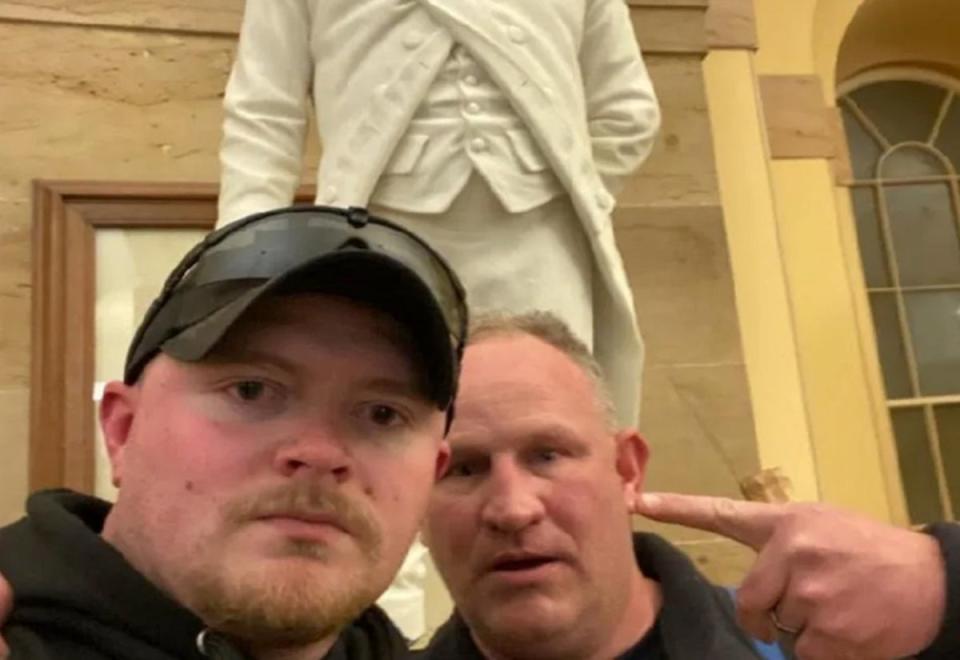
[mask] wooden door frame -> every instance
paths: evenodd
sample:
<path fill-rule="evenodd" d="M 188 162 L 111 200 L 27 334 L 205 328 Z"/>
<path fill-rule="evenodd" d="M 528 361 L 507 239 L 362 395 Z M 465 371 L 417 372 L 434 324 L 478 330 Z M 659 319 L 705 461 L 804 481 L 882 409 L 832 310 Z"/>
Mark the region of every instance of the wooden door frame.
<path fill-rule="evenodd" d="M 95 323 L 96 281 L 95 232 L 99 229 L 209 229 L 215 224 L 217 191 L 216 184 L 59 181 L 39 180 L 33 182 L 33 207 L 32 321 L 29 447 L 29 486 L 31 491 L 43 488 L 66 487 L 92 494 L 95 483 L 95 417 L 92 403 L 95 357 Z"/>
<path fill-rule="evenodd" d="M 34 180 L 33 197 L 30 421 L 29 426 L 29 490 L 64 487 L 92 494 L 95 487 L 95 414 L 91 404 L 94 383 L 96 275 L 95 232 L 99 229 L 211 229 L 216 222 L 218 185 L 214 183 L 177 182 L 171 183 L 137 182 Z M 306 185 L 297 190 L 295 203 L 311 203 L 315 196 L 315 185 Z"/>

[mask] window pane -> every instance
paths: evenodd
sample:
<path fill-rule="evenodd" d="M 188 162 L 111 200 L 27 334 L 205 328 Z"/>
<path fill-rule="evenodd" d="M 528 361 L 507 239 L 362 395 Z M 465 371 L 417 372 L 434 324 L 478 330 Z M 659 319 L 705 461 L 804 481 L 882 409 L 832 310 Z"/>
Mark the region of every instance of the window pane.
<path fill-rule="evenodd" d="M 923 184 L 919 185 L 885 186 L 884 194 L 900 275 L 900 286 L 939 284 L 960 284 L 960 242 L 958 238 L 957 225 L 948 184 Z"/>
<path fill-rule="evenodd" d="M 887 395 L 888 399 L 909 398 L 913 396 L 905 350 L 899 322 L 895 294 L 889 293 L 871 293 L 870 301 Z"/>
<path fill-rule="evenodd" d="M 951 161 L 955 171 L 960 167 L 960 100 L 954 96 L 947 114 L 942 125 L 936 145 Z"/>
<path fill-rule="evenodd" d="M 946 480 L 948 485 L 955 518 L 960 512 L 960 405 L 947 405 L 935 408 L 935 415 Z"/>
<path fill-rule="evenodd" d="M 870 180 L 877 177 L 877 165 L 883 151 L 877 142 L 867 131 L 853 113 L 844 107 L 842 112 L 855 180 Z"/>
<path fill-rule="evenodd" d="M 889 274 L 881 231 L 881 225 L 876 203 L 876 190 L 871 187 L 853 187 L 851 191 L 853 205 L 857 223 L 857 232 L 859 245 L 867 286 L 870 288 L 887 287 L 891 286 L 891 279 Z"/>
<path fill-rule="evenodd" d="M 939 395 L 960 393 L 960 290 L 954 291 L 919 292 L 904 294 L 909 324 L 918 371 L 921 395 Z"/>
<path fill-rule="evenodd" d="M 936 473 L 925 426 L 923 410 L 919 408 L 893 409 L 891 413 L 897 447 L 900 470 L 911 521 L 914 525 L 941 521 L 944 517 L 938 491 Z"/>
<path fill-rule="evenodd" d="M 883 179 L 907 179 L 925 177 L 939 177 L 948 176 L 949 172 L 941 161 L 929 149 L 913 146 L 899 147 L 889 155 L 883 163 L 880 175 Z"/>
<path fill-rule="evenodd" d="M 889 81 L 869 85 L 853 92 L 849 95 L 892 145 L 907 141 L 927 142 L 929 138 L 947 94 L 946 90 L 924 83 L 909 81 Z"/>

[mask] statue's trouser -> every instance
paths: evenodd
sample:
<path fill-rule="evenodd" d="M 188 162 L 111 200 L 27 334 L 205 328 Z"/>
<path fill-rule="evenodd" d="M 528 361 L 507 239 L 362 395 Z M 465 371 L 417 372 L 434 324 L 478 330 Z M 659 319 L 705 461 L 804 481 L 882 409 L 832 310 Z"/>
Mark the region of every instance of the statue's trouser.
<path fill-rule="evenodd" d="M 408 227 L 426 240 L 446 258 L 465 284 L 471 317 L 487 312 L 499 311 L 517 313 L 534 310 L 550 311 L 558 316 L 591 348 L 593 337 L 592 282 L 594 269 L 590 248 L 568 196 L 561 195 L 527 212 L 514 214 L 507 211 L 476 172 L 447 211 L 441 214 L 410 213 L 371 204 L 370 211 Z"/>

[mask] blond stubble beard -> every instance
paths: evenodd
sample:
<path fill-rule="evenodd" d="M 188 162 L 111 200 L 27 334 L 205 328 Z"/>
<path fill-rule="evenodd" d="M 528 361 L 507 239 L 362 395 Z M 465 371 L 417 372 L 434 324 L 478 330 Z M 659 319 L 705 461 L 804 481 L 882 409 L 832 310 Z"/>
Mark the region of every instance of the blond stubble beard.
<path fill-rule="evenodd" d="M 277 512 L 293 512 L 333 514 L 344 524 L 357 546 L 349 557 L 351 566 L 338 566 L 337 553 L 323 543 L 286 539 L 276 555 L 251 568 L 240 570 L 221 563 L 221 557 L 210 557 L 201 565 L 195 565 L 182 576 L 183 584 L 190 585 L 191 607 L 210 628 L 236 638 L 263 645 L 293 646 L 316 642 L 334 635 L 370 606 L 389 584 L 389 577 L 382 577 L 381 555 L 382 535 L 370 516 L 344 495 L 319 489 L 306 481 L 241 498 L 224 507 L 223 517 L 229 530 L 239 529 L 257 517 Z M 288 562 L 289 566 L 277 567 L 277 562 Z"/>
<path fill-rule="evenodd" d="M 248 571 L 241 575 L 231 575 L 229 567 L 213 573 L 206 571 L 194 575 L 194 608 L 209 627 L 230 636 L 264 645 L 276 644 L 285 646 L 312 643 L 328 638 L 350 623 L 375 601 L 383 589 L 371 581 L 369 570 L 358 569 L 351 572 L 330 570 L 326 580 L 309 579 L 302 568 L 295 566 L 290 569 L 257 571 Z"/>

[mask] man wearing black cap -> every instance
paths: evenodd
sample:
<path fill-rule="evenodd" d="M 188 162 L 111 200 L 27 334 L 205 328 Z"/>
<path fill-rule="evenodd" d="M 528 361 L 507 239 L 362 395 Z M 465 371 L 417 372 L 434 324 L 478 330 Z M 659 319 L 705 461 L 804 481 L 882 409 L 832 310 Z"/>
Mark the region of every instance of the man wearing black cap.
<path fill-rule="evenodd" d="M 311 208 L 273 212 L 245 219 L 213 233 L 183 259 L 146 315 L 129 351 L 124 380 L 107 385 L 99 415 L 119 496 L 115 505 L 65 490 L 32 495 L 25 518 L 0 532 L 0 570 L 10 581 L 17 600 L 4 634 L 15 658 L 345 658 L 388 658 L 405 654 L 404 642 L 373 602 L 389 584 L 415 534 L 436 474 L 444 468 L 449 452 L 442 437 L 449 422 L 467 314 L 460 285 L 441 259 L 415 236 L 357 210 Z"/>

